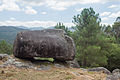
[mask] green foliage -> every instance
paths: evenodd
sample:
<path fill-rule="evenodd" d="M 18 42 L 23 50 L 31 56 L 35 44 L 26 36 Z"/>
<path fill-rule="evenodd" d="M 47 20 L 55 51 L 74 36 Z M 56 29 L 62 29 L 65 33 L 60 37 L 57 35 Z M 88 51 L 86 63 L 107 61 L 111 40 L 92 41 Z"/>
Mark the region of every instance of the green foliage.
<path fill-rule="evenodd" d="M 112 28 L 110 25 L 106 26 L 101 26 L 100 23 L 101 19 L 99 18 L 99 14 L 96 14 L 94 10 L 91 8 L 86 9 L 86 7 L 81 13 L 76 16 L 73 17 L 73 22 L 76 26 L 74 27 L 75 31 L 74 32 L 71 36 L 72 36 L 75 42 L 76 46 L 77 53 L 76 57 L 80 65 L 84 67 L 89 67 L 102 66 L 106 67 L 110 70 L 112 70 L 116 68 L 120 68 L 120 43 L 120 23 L 117 17 L 117 19 Z"/>
<path fill-rule="evenodd" d="M 94 10 L 91 8 L 87 8 L 89 9 L 85 9 L 80 13 L 82 14 L 79 14 L 73 18 L 73 20 L 74 18 L 73 23 L 76 25 L 74 29 L 77 30 L 73 33 L 73 37 L 75 41 L 77 50 L 77 57 L 76 55 L 78 62 L 79 60 L 79 64 L 84 67 L 102 66 L 100 65 L 104 66 L 107 65 L 107 59 L 108 59 L 106 55 L 107 53 L 103 48 L 105 47 L 106 43 L 106 41 L 107 39 L 102 35 L 100 23 L 101 19 L 99 18 L 99 14 L 96 14 Z M 106 39 L 106 40 L 102 40 L 105 39 Z"/>
<path fill-rule="evenodd" d="M 118 44 L 112 43 L 112 46 L 110 50 L 109 49 L 108 62 L 107 68 L 111 70 L 118 68 L 120 68 L 120 45 Z"/>
<path fill-rule="evenodd" d="M 104 31 L 107 35 L 112 36 L 113 34 L 112 27 L 110 25 L 106 26 L 104 24 L 103 28 L 104 26 Z"/>
<path fill-rule="evenodd" d="M 115 22 L 113 26 L 113 32 L 115 36 L 118 43 L 120 43 L 120 22 Z"/>
<path fill-rule="evenodd" d="M 55 60 L 52 58 L 44 58 L 38 57 L 34 57 L 34 59 L 39 60 L 47 61 L 45 60 L 52 62 Z"/>
<path fill-rule="evenodd" d="M 63 29 L 66 33 L 66 34 L 70 36 L 71 32 L 68 28 L 67 26 L 66 28 L 64 24 L 59 22 L 58 24 L 57 22 L 57 26 L 56 24 L 55 29 Z"/>
<path fill-rule="evenodd" d="M 97 25 L 95 24 L 99 25 L 99 24 L 101 21 L 100 17 L 99 19 L 99 14 L 95 14 L 95 10 L 94 12 L 93 8 L 88 8 L 90 9 L 85 8 L 81 13 L 82 14 L 78 14 L 78 15 L 73 17 L 74 21 L 73 19 L 73 22 L 76 26 L 76 30 L 80 30 L 78 31 L 85 30 L 83 29 L 88 27 L 90 30 L 90 28 L 99 28 L 97 26 L 95 27 L 94 26 L 94 25 Z M 89 27 L 90 26 L 92 26 L 93 24 L 93 26 L 94 27 Z M 91 29 L 93 30 L 95 29 Z"/>
<path fill-rule="evenodd" d="M 0 41 L 0 53 L 11 54 L 13 53 L 13 49 L 12 45 L 3 40 L 4 41 Z"/>

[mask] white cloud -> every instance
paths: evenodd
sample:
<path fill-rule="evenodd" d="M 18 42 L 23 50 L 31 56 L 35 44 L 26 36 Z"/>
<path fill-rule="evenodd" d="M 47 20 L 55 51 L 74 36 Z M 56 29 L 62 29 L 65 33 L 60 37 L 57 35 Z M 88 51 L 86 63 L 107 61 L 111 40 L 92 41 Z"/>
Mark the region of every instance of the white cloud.
<path fill-rule="evenodd" d="M 108 20 L 108 17 L 104 17 L 103 16 L 102 21 L 104 21 Z"/>
<path fill-rule="evenodd" d="M 16 5 L 16 0 L 2 0 L 1 2 L 2 4 L 0 6 L 0 11 L 6 10 L 13 11 L 20 11 L 21 10 L 17 4 Z"/>
<path fill-rule="evenodd" d="M 28 14 L 37 14 L 37 11 L 32 8 L 33 7 L 28 6 L 27 5 L 25 10 L 24 8 L 25 13 Z"/>
<path fill-rule="evenodd" d="M 47 7 L 49 7 L 55 10 L 59 10 L 62 11 L 66 9 L 67 9 L 67 7 L 71 6 L 75 4 L 76 4 L 75 1 L 71 3 L 67 1 L 57 0 L 46 0 Z"/>
<path fill-rule="evenodd" d="M 115 8 L 119 6 L 117 5 L 112 5 L 107 8 Z"/>
<path fill-rule="evenodd" d="M 54 21 L 16 21 L 11 20 L 7 21 L 2 21 L 4 22 L 0 21 L 0 26 L 24 26 L 29 28 L 32 27 L 40 27 L 41 26 L 46 28 L 52 26 L 54 26 L 58 23 Z M 75 24 L 71 23 L 62 23 L 65 25 L 69 27 L 73 26 Z"/>
<path fill-rule="evenodd" d="M 51 8 L 55 10 L 60 10 L 61 11 L 66 9 L 71 6 L 78 4 L 85 4 L 98 3 L 105 3 L 110 1 L 114 1 L 116 0 L 103 0 L 105 1 L 99 0 L 22 0 L 24 3 L 29 4 L 33 6 L 39 6 L 43 5 Z M 117 0 L 115 1 L 120 1 L 120 0 Z"/>
<path fill-rule="evenodd" d="M 24 10 L 24 8 L 22 9 L 20 9 L 19 4 L 18 6 L 17 2 L 20 3 L 20 1 L 18 0 L 0 0 L 1 1 L 0 10 L 1 11 L 5 10 L 12 11 L 23 11 L 27 14 L 37 14 L 37 10 L 36 12 L 32 7 L 28 6 L 27 5 Z"/>
<path fill-rule="evenodd" d="M 113 13 L 108 17 L 112 18 L 115 18 L 120 17 L 120 11 L 119 11 L 115 13 Z"/>
<path fill-rule="evenodd" d="M 23 3 L 24 4 L 28 5 L 37 6 L 45 5 L 45 0 L 18 0 L 18 1 Z"/>
<path fill-rule="evenodd" d="M 16 18 L 12 17 L 9 19 L 14 21 L 15 19 Z"/>
<path fill-rule="evenodd" d="M 76 9 L 77 12 L 81 12 L 84 8 L 79 8 L 81 9 Z"/>
<path fill-rule="evenodd" d="M 46 12 L 41 12 L 41 14 L 45 15 L 46 14 L 48 13 Z"/>
<path fill-rule="evenodd" d="M 21 6 L 21 4 L 25 4 L 26 7 L 26 5 L 31 6 L 43 6 L 50 7 L 52 9 L 56 10 L 60 10 L 61 11 L 66 9 L 71 6 L 78 4 L 84 4 L 99 3 L 103 3 L 103 1 L 101 0 L 2 0 L 2 5 L 0 7 L 0 11 L 5 10 L 3 9 L 7 10 L 18 11 L 20 10 L 19 5 L 16 4 L 17 1 Z M 104 4 L 106 2 L 112 1 L 116 1 L 115 0 L 108 0 L 104 0 Z M 120 1 L 120 0 L 116 0 L 117 1 Z M 112 7 L 114 7 L 113 5 Z"/>
<path fill-rule="evenodd" d="M 64 23 L 63 21 L 63 24 L 67 27 L 76 26 L 72 23 Z"/>
<path fill-rule="evenodd" d="M 49 8 L 56 10 L 60 10 L 61 11 L 66 9 L 71 6 L 78 4 L 84 4 L 99 3 L 105 3 L 111 1 L 120 1 L 120 0 L 103 0 L 105 1 L 99 0 L 2 0 L 2 5 L 0 7 L 0 11 L 5 10 L 3 9 L 7 10 L 16 11 L 20 11 L 19 5 L 16 4 L 17 1 L 21 6 L 21 4 L 25 4 L 26 7 L 26 5 L 31 6 L 43 6 L 43 5 L 47 7 L 51 7 Z M 111 8 L 116 6 L 114 5 L 112 5 Z"/>
<path fill-rule="evenodd" d="M 100 16 L 107 16 L 111 14 L 111 12 L 103 12 L 103 14 L 102 12 Z"/>

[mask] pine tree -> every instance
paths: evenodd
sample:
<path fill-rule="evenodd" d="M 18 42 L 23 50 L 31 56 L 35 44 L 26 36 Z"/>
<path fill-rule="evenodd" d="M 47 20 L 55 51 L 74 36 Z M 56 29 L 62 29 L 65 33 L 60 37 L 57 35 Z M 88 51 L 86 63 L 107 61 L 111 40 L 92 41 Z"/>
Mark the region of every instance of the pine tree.
<path fill-rule="evenodd" d="M 67 35 L 69 35 L 70 37 L 71 31 L 67 28 L 69 27 L 67 27 L 62 23 L 61 22 L 57 23 L 57 25 L 55 27 L 55 29 L 61 29 L 65 31 Z"/>
<path fill-rule="evenodd" d="M 113 32 L 116 38 L 118 43 L 120 43 L 120 17 L 118 17 L 114 23 L 113 28 Z"/>
<path fill-rule="evenodd" d="M 94 8 L 86 8 L 80 13 L 82 14 L 79 14 L 72 19 L 74 19 L 73 22 L 76 26 L 73 28 L 76 30 L 73 35 L 75 37 L 73 37 L 75 41 L 77 50 L 77 58 L 80 64 L 81 65 L 85 67 L 98 66 L 103 65 L 107 65 L 107 59 L 106 55 L 107 53 L 104 49 L 104 47 L 106 40 L 103 39 L 106 37 L 102 36 L 100 23 L 101 21 L 100 17 L 99 19 L 99 14 L 96 14 L 94 10 L 92 9 Z"/>

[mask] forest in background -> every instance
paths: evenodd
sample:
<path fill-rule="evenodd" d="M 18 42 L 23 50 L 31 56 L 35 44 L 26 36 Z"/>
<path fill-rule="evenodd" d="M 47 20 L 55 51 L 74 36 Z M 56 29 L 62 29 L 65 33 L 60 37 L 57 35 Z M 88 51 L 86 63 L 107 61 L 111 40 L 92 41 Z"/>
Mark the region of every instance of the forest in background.
<path fill-rule="evenodd" d="M 69 30 L 67 26 L 66 26 L 62 23 L 59 22 L 55 27 L 57 29 L 61 29 L 65 30 L 66 33 L 73 38 L 76 46 L 76 59 L 79 63 L 81 67 L 85 68 L 92 67 L 97 67 L 102 66 L 107 68 L 112 71 L 113 69 L 120 68 L 120 17 L 116 18 L 116 20 L 112 26 L 108 25 L 101 25 L 101 17 L 100 19 L 99 14 L 94 12 L 93 8 L 84 8 L 81 13 L 73 17 L 73 21 L 72 22 L 76 25 L 72 27 L 72 31 Z M 3 53 L 12 54 L 13 50 L 12 49 L 12 44 L 10 44 L 5 41 L 0 41 L 0 53 Z"/>
<path fill-rule="evenodd" d="M 82 10 L 81 14 L 79 14 L 73 17 L 73 21 L 72 22 L 76 25 L 72 27 L 74 31 L 72 32 L 62 23 L 58 23 L 55 27 L 55 28 L 60 29 L 62 29 L 66 31 L 67 35 L 71 36 L 74 40 L 76 47 L 76 58 L 79 63 L 81 67 L 86 67 L 84 68 L 91 67 L 97 67 L 102 66 L 108 68 L 110 70 L 117 69 L 115 68 L 120 68 L 120 17 L 118 17 L 112 26 L 108 25 L 101 25 L 101 17 L 100 19 L 99 14 L 94 12 L 93 8 L 86 8 Z"/>

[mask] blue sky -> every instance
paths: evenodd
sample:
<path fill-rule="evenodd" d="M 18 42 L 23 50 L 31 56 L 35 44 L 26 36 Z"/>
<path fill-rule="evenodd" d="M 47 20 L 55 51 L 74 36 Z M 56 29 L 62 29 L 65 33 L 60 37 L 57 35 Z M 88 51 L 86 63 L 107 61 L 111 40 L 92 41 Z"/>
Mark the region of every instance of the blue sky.
<path fill-rule="evenodd" d="M 108 25 L 108 24 L 112 25 L 117 17 L 120 16 L 120 0 L 0 0 L 0 25 L 11 26 L 18 26 L 35 27 L 41 27 L 39 26 L 46 27 L 54 26 L 59 22 L 63 22 L 65 25 L 71 27 L 69 26 L 75 25 L 72 22 L 74 14 L 75 15 L 80 14 L 83 9 L 86 8 L 92 7 L 95 11 L 95 12 L 100 14 L 100 17 L 102 20 L 101 24 L 105 24 Z"/>

